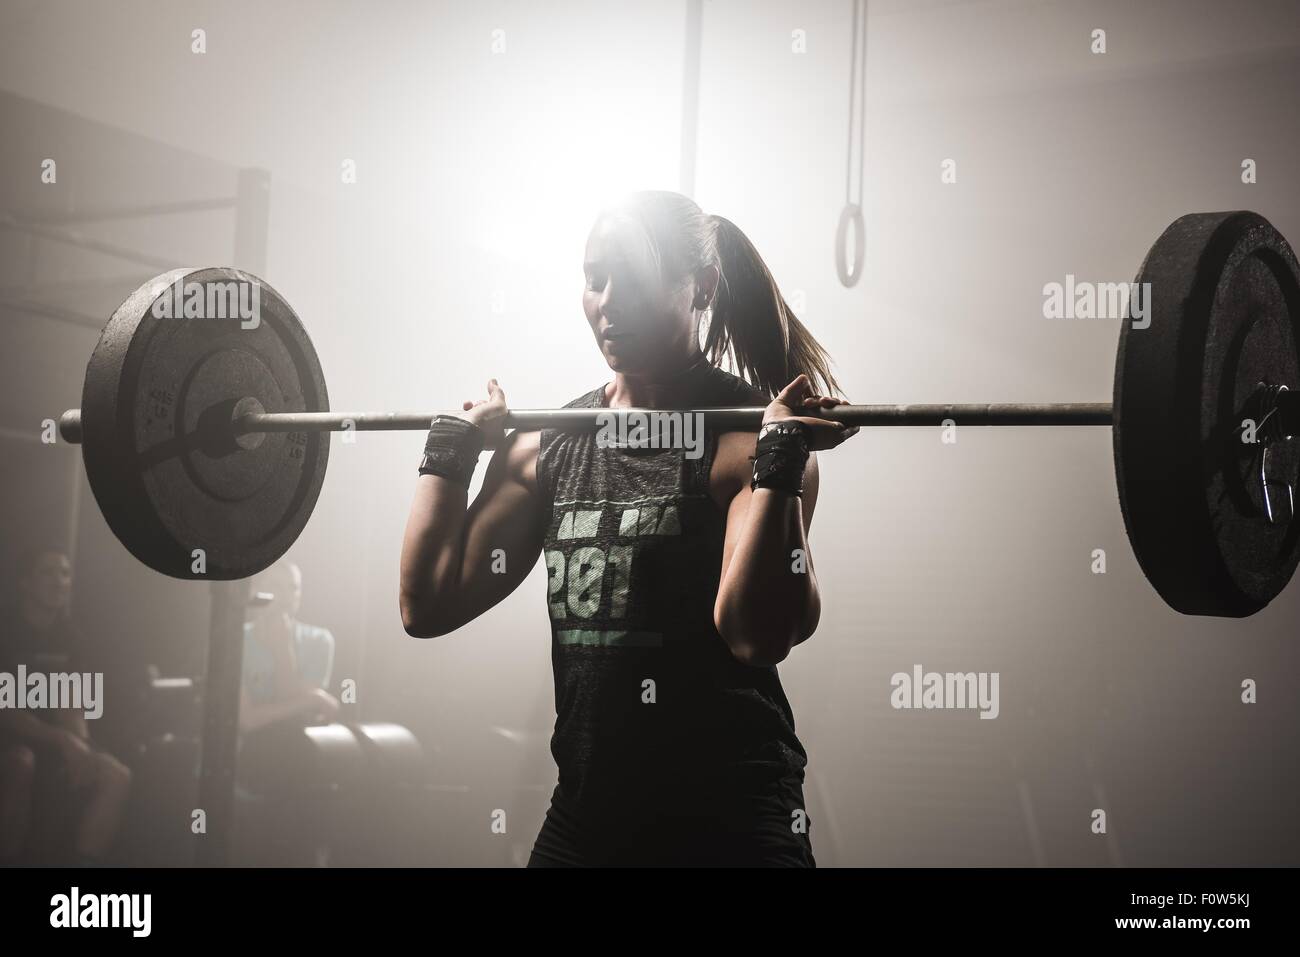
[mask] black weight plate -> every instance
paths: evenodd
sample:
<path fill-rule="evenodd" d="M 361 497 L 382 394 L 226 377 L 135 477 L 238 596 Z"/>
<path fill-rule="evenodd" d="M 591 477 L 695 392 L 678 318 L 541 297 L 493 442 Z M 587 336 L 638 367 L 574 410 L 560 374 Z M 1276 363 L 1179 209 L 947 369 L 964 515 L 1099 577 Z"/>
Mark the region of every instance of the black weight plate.
<path fill-rule="evenodd" d="M 1260 382 L 1300 389 L 1300 268 L 1288 243 L 1262 216 L 1248 212 L 1188 214 L 1173 222 L 1150 250 L 1136 281 L 1151 284 L 1151 326 L 1140 330 L 1126 320 L 1119 340 L 1114 391 L 1114 456 L 1120 502 L 1128 534 L 1144 573 L 1169 605 L 1186 614 L 1243 617 L 1264 608 L 1285 587 L 1300 562 L 1300 522 L 1283 513 L 1275 524 L 1265 516 L 1259 475 L 1261 446 L 1241 442 L 1242 420 L 1257 417 L 1251 403 Z M 1271 450 L 1269 472 L 1296 483 L 1294 441 Z"/>
<path fill-rule="evenodd" d="M 267 433 L 239 448 L 215 446 L 199 418 L 207 411 L 229 420 L 229 408 L 239 399 L 252 396 L 267 412 L 328 411 L 327 390 L 315 351 L 296 314 L 272 288 L 255 276 L 229 268 L 177 269 L 143 284 L 115 311 L 89 361 L 82 398 L 83 452 L 90 486 L 111 529 L 131 553 L 153 569 L 176 578 L 239 579 L 268 567 L 292 545 L 310 516 L 323 482 L 329 451 L 329 433 Z M 256 328 L 244 328 L 239 318 L 157 318 L 152 304 L 178 280 L 188 283 L 251 283 L 261 300 Z M 196 548 L 205 552 L 206 573 L 192 572 Z"/>

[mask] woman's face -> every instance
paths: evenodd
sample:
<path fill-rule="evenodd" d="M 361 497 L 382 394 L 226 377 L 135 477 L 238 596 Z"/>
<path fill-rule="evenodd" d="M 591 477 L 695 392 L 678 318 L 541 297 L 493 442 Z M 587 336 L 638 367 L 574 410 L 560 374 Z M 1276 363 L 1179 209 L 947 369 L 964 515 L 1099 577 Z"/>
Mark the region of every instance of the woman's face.
<path fill-rule="evenodd" d="M 695 284 L 690 277 L 676 283 L 662 280 L 639 229 L 628 221 L 606 216 L 597 221 L 589 237 L 584 258 L 585 285 L 583 295 L 584 312 L 603 356 L 614 371 L 639 377 L 667 373 L 689 360 L 696 350 L 693 340 Z"/>

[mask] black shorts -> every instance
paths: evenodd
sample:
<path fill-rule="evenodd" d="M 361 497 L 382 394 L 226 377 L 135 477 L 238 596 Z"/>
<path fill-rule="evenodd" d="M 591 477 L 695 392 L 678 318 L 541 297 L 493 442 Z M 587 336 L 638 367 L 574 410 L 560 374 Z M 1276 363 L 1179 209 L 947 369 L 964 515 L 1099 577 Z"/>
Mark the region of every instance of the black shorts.
<path fill-rule="evenodd" d="M 750 795 L 696 801 L 697 812 L 642 810 L 617 816 L 572 808 L 558 786 L 530 857 L 528 867 L 816 867 L 810 840 L 811 823 L 803 801 L 802 778 L 796 777 L 779 780 Z"/>

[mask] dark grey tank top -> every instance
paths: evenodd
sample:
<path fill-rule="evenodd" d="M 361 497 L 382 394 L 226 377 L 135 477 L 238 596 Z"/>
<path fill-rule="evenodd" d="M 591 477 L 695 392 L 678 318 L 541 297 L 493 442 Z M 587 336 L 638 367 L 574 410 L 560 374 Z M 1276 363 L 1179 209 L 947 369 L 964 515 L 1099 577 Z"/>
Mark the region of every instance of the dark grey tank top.
<path fill-rule="evenodd" d="M 807 755 L 795 732 L 793 714 L 774 667 L 751 667 L 736 660 L 714 627 L 713 612 L 721 571 L 726 517 L 709 495 L 708 482 L 718 434 L 705 430 L 702 455 L 692 459 L 684 449 L 601 448 L 594 433 L 574 434 L 542 430 L 537 465 L 538 484 L 550 510 L 544 542 L 557 718 L 551 745 L 560 779 L 553 801 L 575 811 L 619 809 L 619 813 L 699 805 L 706 795 L 730 797 L 755 793 L 795 774 L 801 781 Z M 704 363 L 679 377 L 682 408 L 768 404 L 769 398 L 740 378 Z M 607 404 L 604 385 L 568 403 L 566 407 L 602 407 Z"/>

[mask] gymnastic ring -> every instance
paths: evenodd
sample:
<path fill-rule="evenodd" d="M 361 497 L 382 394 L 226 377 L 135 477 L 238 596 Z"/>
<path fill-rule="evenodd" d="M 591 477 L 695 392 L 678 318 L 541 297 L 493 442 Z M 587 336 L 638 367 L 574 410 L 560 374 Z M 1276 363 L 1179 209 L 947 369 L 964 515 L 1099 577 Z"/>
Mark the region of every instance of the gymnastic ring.
<path fill-rule="evenodd" d="M 861 206 L 854 203 L 847 203 L 842 212 L 837 229 L 836 240 L 836 268 L 840 282 L 847 288 L 855 286 L 860 278 L 865 260 L 865 223 Z M 846 260 L 847 244 L 850 225 L 852 225 L 854 242 L 854 259 L 851 270 Z"/>

